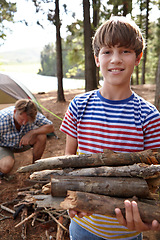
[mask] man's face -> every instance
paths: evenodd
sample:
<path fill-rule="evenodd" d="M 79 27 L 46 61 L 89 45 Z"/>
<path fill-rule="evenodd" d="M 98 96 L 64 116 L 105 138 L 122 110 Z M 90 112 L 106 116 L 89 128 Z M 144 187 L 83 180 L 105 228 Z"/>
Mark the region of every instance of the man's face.
<path fill-rule="evenodd" d="M 26 112 L 21 113 L 15 109 L 14 112 L 14 118 L 15 120 L 20 126 L 25 125 L 29 122 L 30 122 L 30 118 L 27 116 Z"/>

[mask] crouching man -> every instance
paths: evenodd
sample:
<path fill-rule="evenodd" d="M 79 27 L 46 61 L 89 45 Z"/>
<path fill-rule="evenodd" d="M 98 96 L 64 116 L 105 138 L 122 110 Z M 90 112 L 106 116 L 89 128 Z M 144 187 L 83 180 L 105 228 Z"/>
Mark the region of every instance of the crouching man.
<path fill-rule="evenodd" d="M 33 160 L 32 158 L 33 164 L 36 160 L 40 159 L 44 151 L 46 144 L 47 134 L 54 132 L 53 123 L 49 120 L 41 113 L 37 112 L 37 108 L 35 103 L 31 100 L 25 99 L 21 99 L 16 102 L 15 105 L 1 110 L 0 113 L 0 177 L 8 173 L 12 170 L 15 161 L 14 156 L 14 152 L 22 152 L 27 150 L 33 147 Z"/>

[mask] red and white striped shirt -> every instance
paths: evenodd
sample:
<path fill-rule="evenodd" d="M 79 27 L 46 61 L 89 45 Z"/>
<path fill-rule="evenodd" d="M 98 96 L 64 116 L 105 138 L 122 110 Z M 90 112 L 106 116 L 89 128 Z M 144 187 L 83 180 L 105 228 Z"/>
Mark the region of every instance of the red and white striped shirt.
<path fill-rule="evenodd" d="M 99 90 L 95 90 L 90 92 L 76 96 L 70 104 L 60 129 L 65 133 L 78 140 L 78 148 L 79 154 L 87 154 L 103 152 L 104 149 L 109 149 L 118 152 L 133 152 L 148 149 L 160 148 L 160 114 L 154 105 L 146 101 L 133 92 L 129 98 L 118 101 L 108 100 L 101 96 Z M 119 224 L 116 218 L 104 215 L 93 214 L 93 216 L 80 218 L 76 217 L 74 219 L 79 225 L 96 235 L 106 239 L 117 240 L 115 239 L 127 240 L 131 239 L 139 233 L 130 231 L 125 227 Z"/>

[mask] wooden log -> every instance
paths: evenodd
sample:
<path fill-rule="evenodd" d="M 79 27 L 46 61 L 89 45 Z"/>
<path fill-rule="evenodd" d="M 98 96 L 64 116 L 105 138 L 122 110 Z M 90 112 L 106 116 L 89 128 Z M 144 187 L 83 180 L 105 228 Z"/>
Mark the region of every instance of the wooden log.
<path fill-rule="evenodd" d="M 87 192 L 88 192 L 105 195 L 120 197 L 130 197 L 135 196 L 144 198 L 148 196 L 149 196 L 149 189 L 147 184 L 145 180 L 141 178 L 133 178 L 125 177 L 123 178 L 119 177 L 113 178 L 115 177 L 79 177 L 67 176 L 55 177 L 55 176 L 51 178 L 51 195 L 54 196 L 58 197 L 62 197 L 66 196 L 68 190 Z"/>
<path fill-rule="evenodd" d="M 158 178 L 156 177 L 160 176 L 160 165 L 150 165 L 142 163 L 138 163 L 140 164 L 128 165 L 127 166 L 109 167 L 105 166 L 92 168 L 83 168 L 75 170 L 73 170 L 66 174 L 64 171 L 64 175 L 77 176 L 86 176 L 95 177 L 99 176 L 110 177 L 141 177 L 146 179 L 147 178 L 153 177 Z M 53 172 L 53 174 L 51 173 L 53 176 L 54 174 Z"/>
<path fill-rule="evenodd" d="M 159 152 L 155 150 L 146 150 L 139 152 L 121 153 L 117 153 L 107 149 L 105 149 L 103 153 L 92 154 L 76 155 L 54 157 L 43 159 L 37 160 L 34 164 L 22 167 L 17 170 L 17 172 L 31 172 L 43 170 L 47 169 L 66 168 L 77 168 L 86 167 L 105 166 L 117 166 L 128 165 L 132 165 L 136 163 L 156 164 L 160 163 L 160 152 Z"/>
<path fill-rule="evenodd" d="M 60 176 L 64 175 L 64 171 L 62 170 L 44 170 L 40 171 L 34 172 L 30 175 L 30 179 L 41 180 L 50 180 L 51 174 L 55 175 Z"/>
<path fill-rule="evenodd" d="M 53 208 L 58 210 L 62 210 L 61 206 L 60 208 L 60 204 L 64 199 L 64 197 L 53 197 L 50 195 L 35 195 L 34 197 L 36 201 L 37 207 L 42 208 L 48 207 Z"/>
<path fill-rule="evenodd" d="M 81 211 L 93 214 L 93 213 L 97 214 L 108 215 L 115 217 L 115 208 L 120 208 L 122 212 L 124 217 L 125 217 L 124 199 L 120 198 L 117 198 L 101 195 L 89 193 L 80 192 L 76 191 L 68 191 L 67 196 L 63 202 L 61 202 L 60 206 L 65 209 L 72 209 L 81 212 Z M 151 223 L 155 218 L 160 224 L 160 206 L 153 200 L 146 203 L 136 199 L 136 201 L 138 204 L 140 215 L 143 221 L 147 223 Z M 135 198 L 131 198 L 133 199 L 129 199 L 130 201 L 135 200 Z"/>
<path fill-rule="evenodd" d="M 124 166 L 118 166 L 110 167 L 104 166 L 100 167 L 88 168 L 74 169 L 76 170 L 71 169 L 53 170 L 44 170 L 35 172 L 30 175 L 30 179 L 42 180 L 46 179 L 50 181 L 51 175 L 58 176 L 88 176 L 95 177 L 99 176 L 112 177 L 142 177 L 146 179 L 152 177 L 156 177 L 160 176 L 160 165 L 150 165 L 142 163 L 137 164 Z"/>

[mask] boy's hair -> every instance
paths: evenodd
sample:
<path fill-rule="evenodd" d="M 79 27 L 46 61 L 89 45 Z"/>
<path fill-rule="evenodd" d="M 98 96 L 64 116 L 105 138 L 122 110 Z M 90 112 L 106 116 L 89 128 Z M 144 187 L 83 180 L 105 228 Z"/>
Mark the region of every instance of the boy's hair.
<path fill-rule="evenodd" d="M 141 53 L 145 47 L 145 43 L 141 32 L 139 28 L 134 21 L 125 17 L 119 16 L 121 17 L 115 16 L 113 16 L 108 20 L 101 25 L 97 30 L 93 38 L 92 44 L 94 52 L 94 55 L 98 57 L 99 52 L 102 47 L 106 46 L 111 47 L 117 45 L 120 47 L 124 47 L 129 48 L 135 51 L 137 57 Z"/>
<path fill-rule="evenodd" d="M 37 107 L 35 103 L 31 100 L 27 99 L 21 99 L 17 101 L 16 101 L 15 105 L 15 109 L 18 111 L 19 111 L 20 114 L 24 112 L 26 112 L 27 116 L 32 120 L 30 121 L 34 121 L 36 117 L 37 113 Z"/>

